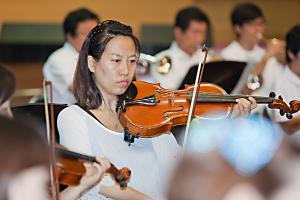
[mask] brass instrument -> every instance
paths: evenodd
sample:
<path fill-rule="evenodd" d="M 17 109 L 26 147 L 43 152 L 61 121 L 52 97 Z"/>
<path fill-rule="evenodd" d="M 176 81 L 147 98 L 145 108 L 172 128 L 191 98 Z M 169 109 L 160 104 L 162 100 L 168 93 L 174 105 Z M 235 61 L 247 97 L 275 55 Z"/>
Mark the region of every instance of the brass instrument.
<path fill-rule="evenodd" d="M 267 47 L 267 49 L 273 48 L 274 46 L 278 46 L 279 49 L 280 47 L 280 52 L 278 52 L 275 56 L 278 62 L 282 64 L 283 65 L 287 64 L 286 63 L 285 52 L 285 41 L 280 39 L 275 38 L 271 38 L 273 39 L 270 39 L 266 41 Z"/>
<path fill-rule="evenodd" d="M 285 45 L 285 41 L 275 38 L 269 39 L 265 39 L 262 34 L 258 34 L 258 36 L 257 37 L 266 43 L 267 50 L 274 48 L 278 48 L 275 53 L 274 56 L 277 60 L 277 61 L 283 65 L 287 64 L 286 63 L 285 53 L 285 49 L 283 48 Z M 247 79 L 247 83 L 246 84 L 248 89 L 249 89 L 252 91 L 259 89 L 262 86 L 263 80 L 261 75 L 253 74 L 255 73 L 250 73 Z"/>
<path fill-rule="evenodd" d="M 169 56 L 165 56 L 161 58 L 160 59 L 154 56 L 148 55 L 149 54 L 140 53 L 140 57 L 138 63 L 139 69 L 137 70 L 139 74 L 146 74 L 151 64 L 154 67 L 156 67 L 157 71 L 162 74 L 167 74 L 171 68 L 171 59 Z"/>

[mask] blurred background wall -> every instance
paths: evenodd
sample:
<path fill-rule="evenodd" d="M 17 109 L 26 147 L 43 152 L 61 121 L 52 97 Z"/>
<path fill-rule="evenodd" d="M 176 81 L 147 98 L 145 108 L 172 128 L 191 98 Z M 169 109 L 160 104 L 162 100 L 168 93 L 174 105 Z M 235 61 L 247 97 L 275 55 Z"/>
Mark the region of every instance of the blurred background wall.
<path fill-rule="evenodd" d="M 89 8 L 98 14 L 103 19 L 117 19 L 129 24 L 132 26 L 136 34 L 139 35 L 141 24 L 172 24 L 177 10 L 185 6 L 196 5 L 203 9 L 211 19 L 213 31 L 213 36 L 215 44 L 222 43 L 227 43 L 234 38 L 229 19 L 231 10 L 233 6 L 240 2 L 245 2 L 244 0 L 150 0 L 152 1 L 141 0 L 63 0 L 0 0 L 0 25 L 4 22 L 18 22 L 61 23 L 66 14 L 73 9 L 83 6 Z M 262 8 L 268 23 L 266 35 L 270 37 L 283 37 L 285 33 L 291 26 L 300 21 L 300 0 L 287 0 L 283 1 L 277 0 L 248 0 L 247 2 L 253 2 Z"/>
<path fill-rule="evenodd" d="M 110 19 L 116 19 L 132 26 L 136 35 L 141 37 L 141 27 L 146 24 L 161 25 L 172 25 L 177 11 L 186 6 L 194 5 L 198 6 L 206 12 L 210 19 L 212 26 L 212 44 L 218 46 L 224 46 L 234 39 L 234 36 L 230 22 L 230 10 L 238 3 L 246 1 L 242 0 L 152 0 L 150 1 L 142 0 L 65 0 L 0 0 L 0 29 L 4 23 L 23 23 L 56 24 L 60 25 L 68 12 L 79 7 L 87 7 L 99 15 L 101 20 Z M 273 38 L 271 37 L 283 38 L 288 29 L 292 27 L 295 23 L 300 23 L 300 0 L 287 0 L 283 1 L 277 0 L 250 0 L 247 2 L 253 2 L 263 9 L 267 22 L 265 38 Z M 16 74 L 17 80 L 17 89 L 32 88 L 40 87 L 43 79 L 42 74 L 43 59 L 36 62 L 17 62 L 13 59 L 9 61 L 4 61 L 0 59 L 0 61 L 9 67 Z M 14 103 L 19 103 L 19 101 L 14 101 Z"/>

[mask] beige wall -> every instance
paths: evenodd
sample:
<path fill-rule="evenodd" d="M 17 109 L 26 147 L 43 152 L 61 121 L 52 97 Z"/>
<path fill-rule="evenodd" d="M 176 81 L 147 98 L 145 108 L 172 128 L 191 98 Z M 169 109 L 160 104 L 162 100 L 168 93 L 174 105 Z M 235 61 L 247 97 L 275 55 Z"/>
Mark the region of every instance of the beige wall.
<path fill-rule="evenodd" d="M 5 21 L 16 22 L 48 22 L 61 23 L 67 12 L 81 6 L 86 6 L 99 14 L 103 20 L 111 18 L 117 19 L 129 24 L 133 27 L 136 34 L 139 34 L 140 24 L 147 23 L 165 24 L 167 23 L 172 24 L 177 10 L 185 6 L 194 5 L 198 5 L 206 11 L 210 18 L 213 26 L 214 34 L 213 36 L 217 44 L 225 44 L 234 38 L 229 19 L 230 11 L 235 4 L 242 1 L 236 0 L 144 0 L 54 0 L 0 0 L 0 25 Z M 282 37 L 289 28 L 296 23 L 300 23 L 300 0 L 258 0 L 252 1 L 258 4 L 263 10 L 268 20 L 267 37 Z M 6 63 L 15 74 L 17 78 L 17 89 L 30 88 L 40 88 L 42 84 L 42 63 L 24 63 L 20 64 Z M 26 103 L 28 99 L 14 99 L 13 104 Z"/>
<path fill-rule="evenodd" d="M 73 9 L 81 6 L 85 6 L 91 9 L 100 15 L 102 19 L 107 19 L 112 18 L 120 20 L 133 26 L 135 33 L 139 35 L 139 29 L 142 23 L 157 23 L 161 24 L 173 22 L 174 16 L 177 10 L 185 6 L 192 5 L 198 5 L 206 11 L 212 22 L 214 33 L 213 37 L 216 43 L 226 43 L 233 39 L 233 35 L 229 19 L 230 11 L 235 4 L 244 1 L 240 0 L 105 0 L 17 0 L 0 0 L 0 25 L 5 21 L 24 22 L 55 22 L 60 23 L 63 19 L 66 13 Z M 266 35 L 269 37 L 283 37 L 285 33 L 290 27 L 296 23 L 300 23 L 300 0 L 248 0 L 254 2 L 262 8 L 268 21 L 268 25 Z"/>

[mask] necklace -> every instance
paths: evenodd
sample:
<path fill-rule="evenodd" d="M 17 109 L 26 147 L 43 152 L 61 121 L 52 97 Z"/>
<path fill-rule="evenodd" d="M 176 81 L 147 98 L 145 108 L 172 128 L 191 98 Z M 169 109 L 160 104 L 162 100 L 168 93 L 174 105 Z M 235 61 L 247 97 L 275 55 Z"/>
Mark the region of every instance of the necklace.
<path fill-rule="evenodd" d="M 102 113 L 103 115 L 104 113 L 104 118 L 108 120 L 104 120 L 106 121 L 106 126 L 108 126 L 108 127 L 113 129 L 114 130 L 119 130 L 121 126 L 119 119 L 119 117 L 116 111 L 115 111 L 108 106 L 107 105 L 105 101 L 103 101 L 103 105 L 105 105 L 101 108 L 100 109 Z"/>

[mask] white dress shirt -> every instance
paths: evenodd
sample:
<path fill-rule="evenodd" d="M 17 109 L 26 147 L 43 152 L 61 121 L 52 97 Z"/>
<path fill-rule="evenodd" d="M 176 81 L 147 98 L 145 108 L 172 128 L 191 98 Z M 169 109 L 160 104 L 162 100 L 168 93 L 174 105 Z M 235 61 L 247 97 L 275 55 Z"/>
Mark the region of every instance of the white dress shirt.
<path fill-rule="evenodd" d="M 70 105 L 76 102 L 75 98 L 73 94 L 68 88 L 73 84 L 73 79 L 78 59 L 79 54 L 67 41 L 63 46 L 63 47 L 57 50 L 50 55 L 43 68 L 43 72 L 45 80 L 51 80 L 53 87 L 53 99 L 54 103 L 61 103 Z"/>
<path fill-rule="evenodd" d="M 232 93 L 241 93 L 246 83 L 248 76 L 254 68 L 255 67 L 257 66 L 264 56 L 265 50 L 258 46 L 257 45 L 251 50 L 250 51 L 245 49 L 236 41 L 232 41 L 230 44 L 221 51 L 221 56 L 226 60 L 237 61 L 242 62 L 246 62 L 247 64 L 244 71 L 241 76 L 237 84 L 233 90 Z"/>
<path fill-rule="evenodd" d="M 256 90 L 251 94 L 256 95 L 262 95 L 264 96 L 269 95 L 270 92 L 272 92 L 272 88 L 275 81 L 276 82 L 280 75 L 281 77 L 285 67 L 283 64 L 279 63 L 275 57 L 273 57 L 269 59 L 266 64 L 263 72 L 262 73 L 262 84 L 260 88 Z"/>
<path fill-rule="evenodd" d="M 181 49 L 175 41 L 173 41 L 169 49 L 167 49 L 161 52 L 156 55 L 157 58 L 161 58 L 165 56 L 169 56 L 171 59 L 171 67 L 170 71 L 166 74 L 161 74 L 157 71 L 155 66 L 151 66 L 150 72 L 155 81 L 161 83 L 162 88 L 173 89 L 178 89 L 189 70 L 193 65 L 198 65 L 201 60 L 202 63 L 204 56 L 204 54 L 201 49 L 199 49 L 191 56 L 189 55 Z M 206 59 L 209 60 L 209 57 Z"/>
<path fill-rule="evenodd" d="M 278 62 L 276 58 L 274 57 L 273 57 L 268 60 L 262 73 L 262 84 L 260 88 L 252 92 L 251 95 L 260 96 L 269 96 L 270 92 L 273 92 L 273 89 L 272 91 L 275 82 L 279 79 L 282 74 L 284 70 L 285 66 Z M 257 108 L 254 109 L 254 112 L 260 113 L 262 114 L 264 110 L 267 106 L 266 104 L 258 104 Z"/>

